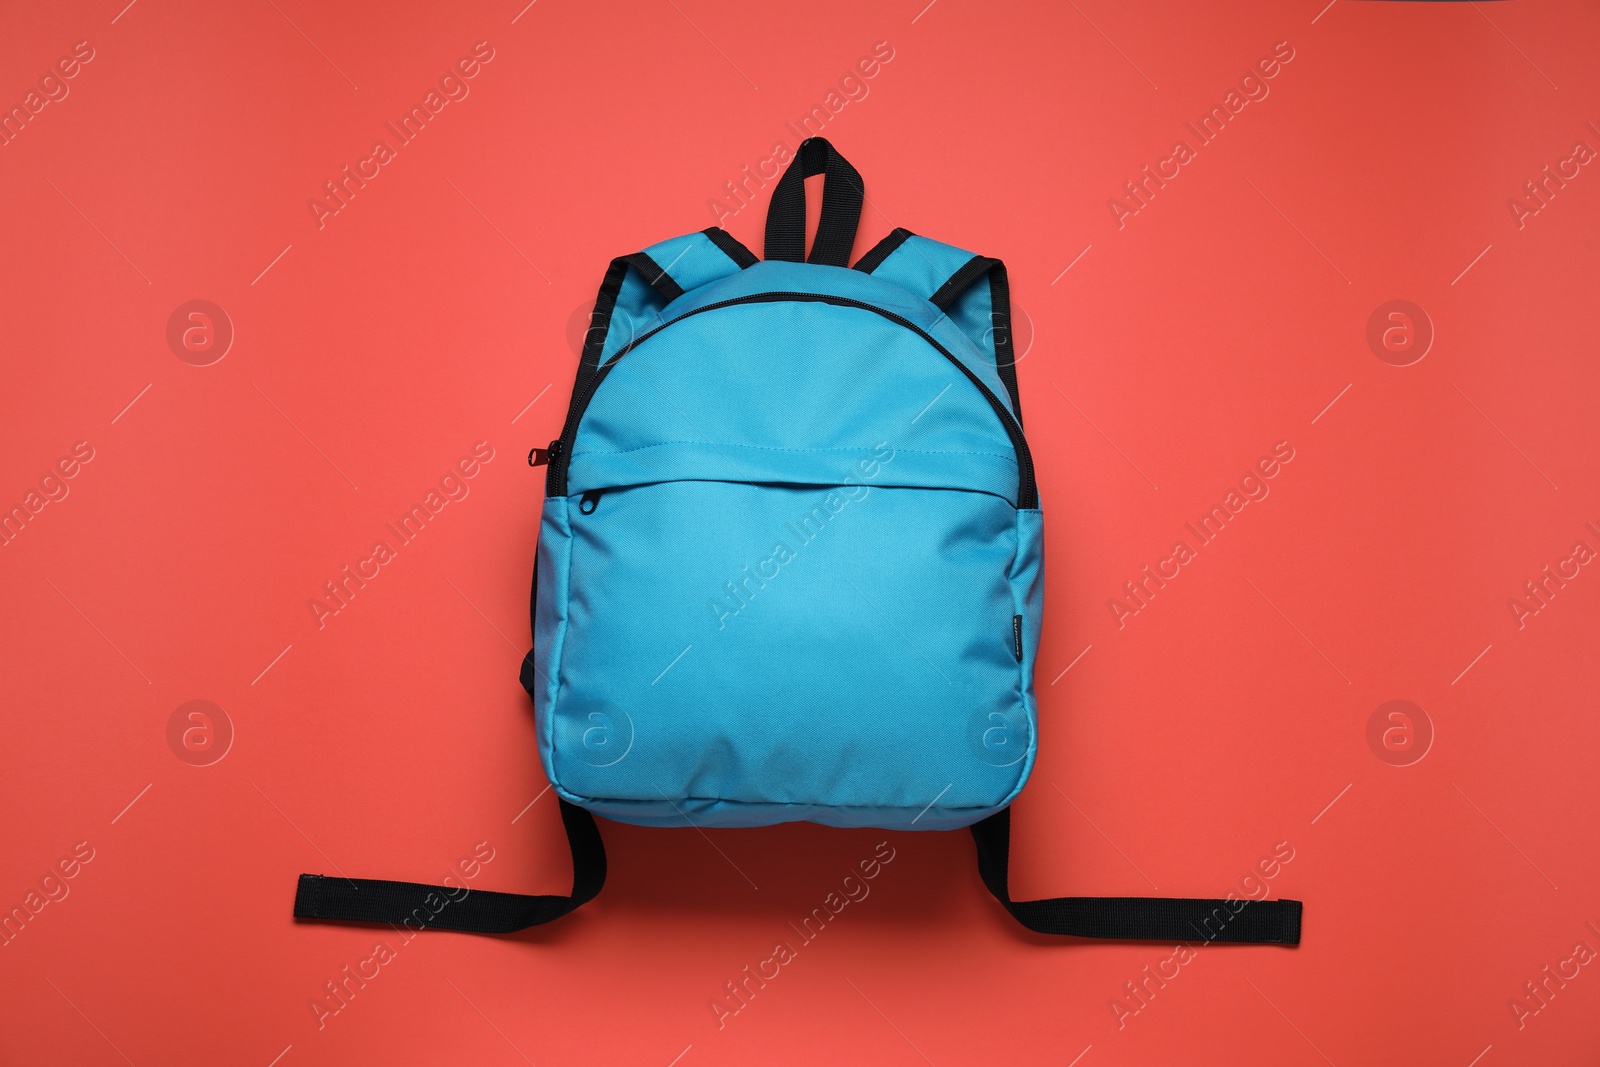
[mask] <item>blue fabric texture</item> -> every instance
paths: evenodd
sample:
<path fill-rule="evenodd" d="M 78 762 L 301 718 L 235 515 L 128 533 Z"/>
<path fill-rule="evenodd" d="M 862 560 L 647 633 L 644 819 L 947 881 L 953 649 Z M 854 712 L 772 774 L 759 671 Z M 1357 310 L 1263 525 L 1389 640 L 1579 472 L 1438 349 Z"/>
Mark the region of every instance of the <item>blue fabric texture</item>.
<path fill-rule="evenodd" d="M 944 282 L 973 257 L 972 253 L 932 239 L 913 234 L 907 238 L 881 263 L 871 272 L 874 278 L 890 282 L 909 292 L 925 298 L 934 294 Z"/>
<path fill-rule="evenodd" d="M 631 271 L 624 280 L 598 374 L 571 437 L 564 491 L 545 500 L 540 530 L 535 615 L 535 701 L 542 765 L 559 795 L 602 816 L 643 825 L 755 826 L 802 819 L 831 825 L 940 830 L 968 825 L 1006 806 L 1025 784 L 1035 758 L 1037 719 L 1032 677 L 1042 618 L 1042 513 L 1019 499 L 1020 460 L 1001 413 L 952 359 L 967 367 L 1009 414 L 1009 396 L 969 321 L 952 321 L 925 297 L 972 255 L 929 241 L 938 258 L 898 256 L 902 281 L 838 267 L 766 261 L 742 270 L 698 233 L 646 250 L 686 291 L 669 304 Z M 988 292 L 951 314 L 986 316 Z"/>

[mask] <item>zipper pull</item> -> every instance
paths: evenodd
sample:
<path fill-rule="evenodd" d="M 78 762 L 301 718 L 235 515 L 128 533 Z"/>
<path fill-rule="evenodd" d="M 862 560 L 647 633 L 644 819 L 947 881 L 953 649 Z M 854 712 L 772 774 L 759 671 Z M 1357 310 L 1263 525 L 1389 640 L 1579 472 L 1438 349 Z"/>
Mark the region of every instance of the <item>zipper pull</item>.
<path fill-rule="evenodd" d="M 543 466 L 553 461 L 559 454 L 560 439 L 551 442 L 547 448 L 533 448 L 528 455 L 528 463 L 530 467 Z"/>
<path fill-rule="evenodd" d="M 580 499 L 579 509 L 582 514 L 587 515 L 592 514 L 596 509 L 598 502 L 604 491 L 596 489 L 585 492 Z"/>

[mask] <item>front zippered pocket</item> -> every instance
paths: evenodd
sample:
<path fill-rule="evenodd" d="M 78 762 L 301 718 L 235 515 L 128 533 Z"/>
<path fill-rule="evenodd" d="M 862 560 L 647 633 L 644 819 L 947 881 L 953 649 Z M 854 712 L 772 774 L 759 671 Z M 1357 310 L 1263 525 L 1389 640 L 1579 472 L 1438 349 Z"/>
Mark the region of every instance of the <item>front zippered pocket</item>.
<path fill-rule="evenodd" d="M 674 325 L 704 313 L 740 305 L 781 302 L 816 302 L 868 311 L 915 334 L 956 367 L 979 391 L 1002 424 L 1014 452 L 1018 470 L 1017 508 L 1025 509 L 1037 507 L 1037 489 L 1031 455 L 1020 425 L 1007 407 L 974 371 L 923 329 L 903 316 L 863 301 L 827 294 L 791 292 L 769 292 L 736 297 L 694 309 L 641 335 L 620 349 L 584 381 L 575 395 L 556 448 L 552 449 L 547 477 L 547 496 L 565 496 L 574 443 L 579 424 L 595 392 L 623 357 L 646 341 Z"/>
<path fill-rule="evenodd" d="M 1028 673 L 1014 652 L 1023 590 L 1017 582 L 1018 511 L 993 493 L 880 484 L 754 484 L 688 480 L 606 488 L 603 508 L 585 515 L 572 496 L 547 500 L 541 557 L 556 567 L 545 596 L 540 669 L 551 682 L 536 692 L 546 769 L 562 795 L 622 820 L 691 810 L 709 826 L 753 808 L 769 821 L 801 818 L 852 824 L 910 821 L 931 807 L 966 811 L 1003 805 L 1020 787 L 1031 764 L 1035 720 Z"/>

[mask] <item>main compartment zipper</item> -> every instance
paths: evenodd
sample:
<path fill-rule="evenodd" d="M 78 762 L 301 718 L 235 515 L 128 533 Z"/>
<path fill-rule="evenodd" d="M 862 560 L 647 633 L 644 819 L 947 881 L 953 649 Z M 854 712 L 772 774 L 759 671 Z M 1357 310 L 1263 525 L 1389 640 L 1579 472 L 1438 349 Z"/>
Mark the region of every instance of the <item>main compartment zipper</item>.
<path fill-rule="evenodd" d="M 819 302 L 869 311 L 915 333 L 957 367 L 983 395 L 1002 423 L 1015 452 L 1019 473 L 1017 505 L 1020 510 L 1037 507 L 1037 488 L 1031 454 L 1020 426 L 1007 407 L 970 368 L 919 326 L 898 314 L 859 300 L 828 294 L 789 292 L 768 292 L 743 296 L 712 303 L 685 313 L 641 335 L 621 348 L 586 379 L 574 397 L 560 436 L 550 449 L 547 482 L 547 496 L 566 496 L 567 475 L 577 429 L 595 391 L 622 357 L 663 330 L 696 315 L 736 305 L 773 302 Z"/>

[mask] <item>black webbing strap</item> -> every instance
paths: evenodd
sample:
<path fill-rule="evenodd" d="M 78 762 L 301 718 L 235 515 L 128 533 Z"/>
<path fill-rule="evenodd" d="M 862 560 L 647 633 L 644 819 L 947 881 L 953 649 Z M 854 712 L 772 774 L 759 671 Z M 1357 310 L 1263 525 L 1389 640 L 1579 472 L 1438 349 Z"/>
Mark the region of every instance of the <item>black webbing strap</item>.
<path fill-rule="evenodd" d="M 684 290 L 669 274 L 643 251 L 619 258 L 633 267 L 647 283 L 657 290 L 664 299 L 670 302 L 683 294 Z"/>
<path fill-rule="evenodd" d="M 597 372 L 627 271 L 631 268 L 666 301 L 671 302 L 685 291 L 663 268 L 643 251 L 617 258 L 612 261 L 603 280 L 586 330 L 574 387 L 574 396 L 582 390 L 587 380 Z"/>
<path fill-rule="evenodd" d="M 974 256 L 941 285 L 928 299 L 947 314 L 964 293 L 981 278 L 987 278 L 990 286 L 992 345 L 997 372 L 1011 399 L 1013 414 L 1021 425 L 1020 394 L 1016 371 L 1016 360 L 1013 342 L 1009 284 L 1005 266 L 1001 260 L 983 256 Z"/>
<path fill-rule="evenodd" d="M 1011 311 L 1009 282 L 1004 262 L 992 259 L 988 272 L 991 292 L 991 316 L 994 331 L 993 346 L 997 371 L 1010 396 L 1014 416 L 1020 426 L 1022 422 L 1020 403 L 1020 391 L 1016 370 L 1016 356 Z"/>
<path fill-rule="evenodd" d="M 560 799 L 560 810 L 572 854 L 574 881 L 571 895 L 526 895 L 394 881 L 302 874 L 299 879 L 293 914 L 298 919 L 404 925 L 412 929 L 435 928 L 477 933 L 510 933 L 560 918 L 593 898 L 605 883 L 606 857 L 595 819 L 585 810 Z"/>
<path fill-rule="evenodd" d="M 864 186 L 858 171 L 823 138 L 815 137 L 803 141 L 795 158 L 775 187 L 767 214 L 764 259 L 848 267 L 864 199 Z M 822 207 L 817 234 L 808 258 L 805 254 L 806 218 L 804 179 L 820 173 L 825 174 Z"/>
<path fill-rule="evenodd" d="M 859 258 L 852 269 L 868 273 L 872 273 L 909 238 L 915 236 L 913 232 L 902 227 L 898 227 Z"/>
<path fill-rule="evenodd" d="M 630 266 L 626 256 L 612 261 L 600 287 L 596 304 L 591 313 L 589 325 L 585 333 L 577 378 L 580 385 L 585 378 L 592 375 L 598 368 L 606 337 L 625 276 Z"/>
<path fill-rule="evenodd" d="M 713 226 L 702 231 L 710 241 L 741 269 L 746 269 L 760 261 L 743 244 L 719 227 Z"/>
<path fill-rule="evenodd" d="M 1034 932 L 1082 937 L 1177 942 L 1218 942 L 1299 944 L 1302 904 L 1292 900 L 1265 901 L 1208 899 L 1071 897 L 1012 902 L 1008 887 L 1010 816 L 1009 807 L 970 827 L 976 843 L 980 874 L 990 891 L 1018 922 Z"/>

